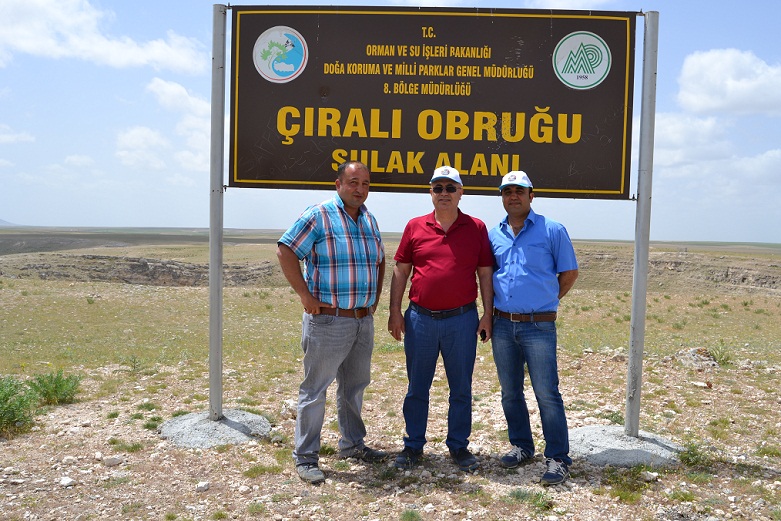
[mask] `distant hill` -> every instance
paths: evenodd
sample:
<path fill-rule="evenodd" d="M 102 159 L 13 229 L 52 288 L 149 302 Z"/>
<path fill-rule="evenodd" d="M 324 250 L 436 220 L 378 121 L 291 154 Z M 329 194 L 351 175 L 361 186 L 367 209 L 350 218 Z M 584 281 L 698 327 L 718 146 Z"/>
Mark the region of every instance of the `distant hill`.
<path fill-rule="evenodd" d="M 0 219 L 0 227 L 15 227 L 20 226 Z"/>

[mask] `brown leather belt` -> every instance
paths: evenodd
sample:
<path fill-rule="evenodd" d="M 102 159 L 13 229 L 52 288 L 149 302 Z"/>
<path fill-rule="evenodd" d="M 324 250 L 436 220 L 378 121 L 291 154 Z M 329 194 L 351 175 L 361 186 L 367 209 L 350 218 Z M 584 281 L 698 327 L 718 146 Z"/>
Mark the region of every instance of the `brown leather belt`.
<path fill-rule="evenodd" d="M 513 322 L 551 322 L 556 321 L 557 316 L 556 312 L 526 313 L 510 313 L 499 310 L 495 308 L 493 312 L 493 316 L 498 316 L 509 320 Z"/>
<path fill-rule="evenodd" d="M 334 308 L 320 307 L 320 314 L 342 317 L 347 317 L 351 318 L 360 319 L 365 317 L 371 313 L 369 308 L 360 308 L 350 309 Z"/>

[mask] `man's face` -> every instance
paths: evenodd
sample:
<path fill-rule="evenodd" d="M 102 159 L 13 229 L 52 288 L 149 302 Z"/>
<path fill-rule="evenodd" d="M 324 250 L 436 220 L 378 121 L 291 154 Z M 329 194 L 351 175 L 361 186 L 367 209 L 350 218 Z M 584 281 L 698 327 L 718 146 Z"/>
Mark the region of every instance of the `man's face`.
<path fill-rule="evenodd" d="M 461 185 L 449 180 L 438 180 L 431 183 L 430 192 L 435 209 L 445 209 L 455 207 L 457 208 L 463 192 Z"/>
<path fill-rule="evenodd" d="M 515 185 L 511 185 L 504 188 L 501 192 L 502 201 L 506 212 L 511 217 L 521 217 L 525 218 L 528 214 L 531 208 L 531 203 L 534 197 L 534 193 L 530 191 L 530 188 Z"/>
<path fill-rule="evenodd" d="M 351 165 L 346 168 L 344 172 L 336 181 L 336 187 L 337 193 L 346 207 L 354 209 L 359 208 L 366 200 L 368 196 L 370 185 L 370 173 L 365 169 Z"/>

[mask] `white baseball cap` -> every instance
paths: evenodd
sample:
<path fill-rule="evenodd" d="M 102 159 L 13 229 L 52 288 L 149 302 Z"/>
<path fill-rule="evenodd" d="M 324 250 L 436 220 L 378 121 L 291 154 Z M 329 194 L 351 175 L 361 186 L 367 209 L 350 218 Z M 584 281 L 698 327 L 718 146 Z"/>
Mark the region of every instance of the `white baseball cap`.
<path fill-rule="evenodd" d="M 501 184 L 499 188 L 500 192 L 505 186 L 515 185 L 523 187 L 533 188 L 532 183 L 526 173 L 522 171 L 512 171 L 503 176 Z"/>
<path fill-rule="evenodd" d="M 449 180 L 454 182 L 460 185 L 463 185 L 458 170 L 448 166 L 443 166 L 436 169 L 430 181 L 432 183 L 438 180 Z"/>

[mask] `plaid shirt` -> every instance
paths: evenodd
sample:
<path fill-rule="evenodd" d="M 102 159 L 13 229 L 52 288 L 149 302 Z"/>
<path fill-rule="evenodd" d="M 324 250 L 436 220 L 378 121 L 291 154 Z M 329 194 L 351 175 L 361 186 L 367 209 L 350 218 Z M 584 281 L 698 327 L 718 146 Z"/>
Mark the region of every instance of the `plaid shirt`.
<path fill-rule="evenodd" d="M 357 222 L 346 213 L 342 200 L 337 195 L 333 199 L 307 208 L 280 239 L 279 243 L 286 245 L 304 262 L 304 277 L 313 296 L 323 302 L 345 309 L 363 308 L 373 305 L 377 297 L 378 268 L 384 259 L 384 248 L 377 223 L 373 215 L 362 204 Z"/>

